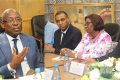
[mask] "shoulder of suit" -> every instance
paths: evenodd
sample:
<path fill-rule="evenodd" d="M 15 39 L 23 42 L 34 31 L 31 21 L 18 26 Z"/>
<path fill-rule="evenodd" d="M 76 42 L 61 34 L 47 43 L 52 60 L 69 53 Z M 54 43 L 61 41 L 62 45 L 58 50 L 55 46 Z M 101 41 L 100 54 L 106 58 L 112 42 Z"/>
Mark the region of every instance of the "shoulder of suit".
<path fill-rule="evenodd" d="M 55 31 L 55 35 L 57 33 L 61 33 L 61 30 L 59 29 Z"/>
<path fill-rule="evenodd" d="M 30 39 L 34 39 L 34 37 L 23 33 L 21 33 L 20 36 L 26 38 Z"/>
<path fill-rule="evenodd" d="M 71 24 L 71 28 L 72 28 L 74 32 L 80 32 L 81 33 L 80 29 L 79 29 L 76 27 L 72 25 Z"/>

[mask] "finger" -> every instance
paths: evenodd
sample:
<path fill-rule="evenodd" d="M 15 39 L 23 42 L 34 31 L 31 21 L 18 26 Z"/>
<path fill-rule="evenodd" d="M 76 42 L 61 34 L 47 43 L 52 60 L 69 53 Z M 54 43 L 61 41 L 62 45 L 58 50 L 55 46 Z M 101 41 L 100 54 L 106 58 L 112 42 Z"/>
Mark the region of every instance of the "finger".
<path fill-rule="evenodd" d="M 28 52 L 28 47 L 24 47 L 21 53 L 20 54 L 21 57 L 25 57 Z"/>
<path fill-rule="evenodd" d="M 64 54 L 65 49 L 63 47 L 60 52 L 60 55 L 63 56 Z"/>
<path fill-rule="evenodd" d="M 60 56 L 63 56 L 64 55 L 63 51 L 60 51 Z"/>
<path fill-rule="evenodd" d="M 64 53 L 60 52 L 60 56 L 63 56 L 63 54 Z"/>
<path fill-rule="evenodd" d="M 25 57 L 28 52 L 29 48 L 27 46 L 25 49 L 25 53 L 24 55 Z"/>
<path fill-rule="evenodd" d="M 13 55 L 18 55 L 16 53 L 16 49 L 14 47 L 13 49 Z"/>

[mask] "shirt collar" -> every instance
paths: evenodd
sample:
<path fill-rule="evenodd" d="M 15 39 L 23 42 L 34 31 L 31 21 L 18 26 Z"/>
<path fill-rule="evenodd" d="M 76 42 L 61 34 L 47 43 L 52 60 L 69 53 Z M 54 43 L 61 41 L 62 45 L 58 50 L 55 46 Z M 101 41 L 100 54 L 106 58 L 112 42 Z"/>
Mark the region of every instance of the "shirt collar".
<path fill-rule="evenodd" d="M 63 31 L 61 30 L 62 33 L 66 34 L 67 31 L 69 27 L 69 25 L 65 31 Z"/>
<path fill-rule="evenodd" d="M 100 34 L 104 32 L 104 30 L 101 30 L 97 36 L 93 39 L 92 38 L 92 37 L 89 33 L 90 40 L 92 40 L 94 42 L 99 39 L 99 36 L 102 35 Z"/>
<path fill-rule="evenodd" d="M 14 38 L 8 34 L 6 33 L 5 33 L 9 41 L 12 41 L 14 39 L 16 39 Z M 19 40 L 20 40 L 20 35 L 19 35 L 15 38 Z"/>

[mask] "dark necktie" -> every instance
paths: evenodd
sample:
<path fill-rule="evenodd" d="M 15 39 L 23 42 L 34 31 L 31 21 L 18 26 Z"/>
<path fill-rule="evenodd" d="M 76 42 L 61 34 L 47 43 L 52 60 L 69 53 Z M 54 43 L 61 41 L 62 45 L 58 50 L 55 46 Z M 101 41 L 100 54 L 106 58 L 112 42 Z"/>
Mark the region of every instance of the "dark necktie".
<path fill-rule="evenodd" d="M 13 39 L 14 45 L 15 50 L 16 48 L 16 54 L 18 54 L 17 42 L 18 39 Z"/>
<path fill-rule="evenodd" d="M 21 67 L 21 63 L 16 69 L 16 77 L 21 77 L 19 76 L 23 75 L 22 68 Z M 16 48 L 16 54 L 18 54 L 17 41 L 19 39 L 14 38 L 16 39 L 13 39 L 14 45 L 15 50 Z"/>

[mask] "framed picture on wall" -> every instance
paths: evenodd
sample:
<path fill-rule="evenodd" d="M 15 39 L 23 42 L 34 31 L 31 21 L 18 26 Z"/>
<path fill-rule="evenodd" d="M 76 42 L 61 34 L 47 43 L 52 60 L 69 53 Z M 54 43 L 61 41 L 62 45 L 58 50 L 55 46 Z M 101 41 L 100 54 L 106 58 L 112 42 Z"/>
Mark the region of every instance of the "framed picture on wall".
<path fill-rule="evenodd" d="M 108 23 L 115 22 L 114 15 L 114 7 L 113 3 L 107 3 L 109 4 L 103 3 L 93 3 L 89 4 L 56 4 L 54 7 L 54 13 L 58 12 L 56 11 L 62 11 L 60 10 L 67 12 L 67 14 L 68 14 L 72 24 L 77 27 L 81 30 L 83 34 L 85 33 L 84 24 L 84 17 L 88 15 L 93 13 L 98 14 L 101 16 L 104 21 L 104 23 Z"/>

